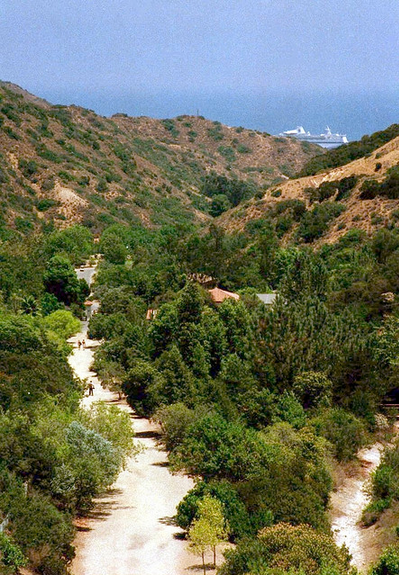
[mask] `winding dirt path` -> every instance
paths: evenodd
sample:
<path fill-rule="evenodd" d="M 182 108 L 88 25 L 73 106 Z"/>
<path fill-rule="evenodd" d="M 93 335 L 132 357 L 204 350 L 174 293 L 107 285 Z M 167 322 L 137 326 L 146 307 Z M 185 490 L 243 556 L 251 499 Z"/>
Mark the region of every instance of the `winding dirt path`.
<path fill-rule="evenodd" d="M 95 374 L 89 370 L 93 357 L 93 349 L 99 342 L 87 340 L 87 326 L 83 322 L 83 332 L 69 340 L 73 342 L 86 338 L 86 349 L 75 348 L 69 359 L 70 365 L 80 379 L 89 378 L 94 385 L 94 395 L 83 399 L 84 406 L 100 399 L 118 406 L 130 413 L 136 435 L 145 448 L 137 457 L 129 460 L 126 469 L 119 476 L 112 488 L 96 501 L 96 506 L 88 518 L 81 522 L 75 542 L 76 555 L 71 568 L 72 575 L 188 575 L 200 561 L 187 550 L 187 543 L 178 538 L 181 533 L 170 521 L 175 512 L 176 506 L 193 485 L 192 480 L 183 475 L 173 475 L 168 471 L 166 453 L 157 448 L 155 437 L 157 428 L 147 420 L 136 416 L 124 400 L 119 401 L 116 394 L 102 388 Z"/>
<path fill-rule="evenodd" d="M 330 497 L 332 529 L 336 543 L 340 546 L 345 544 L 352 556 L 352 562 L 361 572 L 365 572 L 367 568 L 377 557 L 381 551 L 375 527 L 364 528 L 360 526 L 361 515 L 363 510 L 370 500 L 366 490 L 370 475 L 380 463 L 383 446 L 381 443 L 376 443 L 369 448 L 363 449 L 357 454 L 361 464 L 361 470 L 352 477 L 346 477 L 342 484 Z"/>

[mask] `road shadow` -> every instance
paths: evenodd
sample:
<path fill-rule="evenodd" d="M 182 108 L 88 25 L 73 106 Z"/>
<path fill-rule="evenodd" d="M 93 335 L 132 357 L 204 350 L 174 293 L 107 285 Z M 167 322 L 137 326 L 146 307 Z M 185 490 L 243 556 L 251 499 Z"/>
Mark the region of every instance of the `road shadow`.
<path fill-rule="evenodd" d="M 184 532 L 177 532 L 173 534 L 173 538 L 176 540 L 183 541 L 187 540 L 186 533 Z"/>
<path fill-rule="evenodd" d="M 101 509 L 92 510 L 91 512 L 87 513 L 86 518 L 96 521 L 105 521 L 110 515 L 111 517 L 111 511 L 107 511 L 101 508 Z"/>
<path fill-rule="evenodd" d="M 76 525 L 78 526 L 75 526 L 77 532 L 88 532 L 92 531 L 92 527 L 82 526 Z"/>
<path fill-rule="evenodd" d="M 161 523 L 165 525 L 173 526 L 177 526 L 175 519 L 173 516 L 167 516 L 159 519 L 159 523 Z"/>
<path fill-rule="evenodd" d="M 159 438 L 160 435 L 159 432 L 153 431 L 144 431 L 140 432 L 136 432 L 135 435 L 136 438 L 150 438 L 155 439 Z"/>
<path fill-rule="evenodd" d="M 189 567 L 186 568 L 186 570 L 191 571 L 196 571 L 203 572 L 204 568 L 204 566 L 201 564 L 196 564 L 198 565 L 193 565 Z M 209 564 L 205 564 L 205 569 L 207 571 L 215 571 L 215 567 L 213 563 L 207 563 Z"/>
<path fill-rule="evenodd" d="M 150 465 L 160 467 L 164 468 L 168 468 L 170 467 L 170 463 L 167 461 L 163 461 L 165 462 L 155 462 Z"/>
<path fill-rule="evenodd" d="M 113 497 L 117 495 L 121 495 L 123 492 L 123 490 L 119 488 L 110 488 L 101 494 L 100 498 L 103 499 L 109 499 L 107 498 Z"/>
<path fill-rule="evenodd" d="M 117 508 L 117 501 L 115 501 L 115 498 L 124 492 L 120 489 L 115 488 L 111 488 L 106 491 L 102 493 L 95 501 L 95 505 L 92 509 L 87 511 L 82 517 L 87 519 L 103 521 L 107 519 L 112 513 L 115 508 Z"/>

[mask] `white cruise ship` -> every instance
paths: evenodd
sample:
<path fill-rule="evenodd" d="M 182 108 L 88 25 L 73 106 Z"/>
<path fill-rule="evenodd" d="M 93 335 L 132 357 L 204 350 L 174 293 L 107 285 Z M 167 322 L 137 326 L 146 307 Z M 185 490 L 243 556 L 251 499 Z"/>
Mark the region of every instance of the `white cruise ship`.
<path fill-rule="evenodd" d="M 312 134 L 308 132 L 301 126 L 300 126 L 293 130 L 284 131 L 278 135 L 280 136 L 289 137 L 293 137 L 297 139 L 311 143 L 316 144 L 324 148 L 330 149 L 335 148 L 341 145 L 349 143 L 345 134 L 332 133 L 328 125 L 324 133 L 318 135 Z"/>

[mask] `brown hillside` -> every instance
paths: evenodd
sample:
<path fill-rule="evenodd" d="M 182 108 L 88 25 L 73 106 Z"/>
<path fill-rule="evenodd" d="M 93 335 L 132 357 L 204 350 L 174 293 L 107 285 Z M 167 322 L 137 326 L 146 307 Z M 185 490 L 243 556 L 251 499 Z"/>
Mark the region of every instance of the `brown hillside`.
<path fill-rule="evenodd" d="M 132 118 L 119 114 L 109 118 L 102 117 L 89 110 L 74 106 L 54 106 L 14 85 L 3 81 L 0 85 L 0 162 L 1 218 L 5 223 L 23 231 L 42 223 L 53 222 L 60 227 L 78 221 L 96 230 L 115 222 L 141 222 L 149 226 L 180 222 L 201 222 L 210 218 L 208 213 L 209 199 L 200 194 L 202 178 L 211 171 L 252 182 L 262 189 L 296 172 L 312 157 L 320 152 L 319 148 L 241 128 L 232 128 L 197 117 L 181 116 L 173 120 L 157 120 L 144 117 Z"/>
<path fill-rule="evenodd" d="M 269 188 L 261 200 L 254 199 L 222 215 L 217 221 L 226 229 L 231 231 L 244 229 L 247 223 L 263 217 L 281 202 L 294 199 L 301 200 L 306 204 L 307 209 L 313 209 L 318 203 L 311 203 L 309 192 L 309 188 L 317 189 L 323 182 L 338 182 L 344 178 L 358 176 L 357 184 L 349 196 L 341 200 L 346 209 L 337 217 L 318 243 L 330 243 L 335 241 L 350 229 L 355 228 L 361 229 L 370 234 L 379 227 L 386 226 L 397 221 L 398 199 L 386 199 L 379 196 L 369 200 L 360 199 L 360 188 L 365 180 L 383 181 L 391 168 L 399 165 L 399 136 L 378 149 L 368 156 L 354 161 L 346 165 L 315 175 L 287 181 Z M 329 201 L 335 201 L 333 196 Z"/>

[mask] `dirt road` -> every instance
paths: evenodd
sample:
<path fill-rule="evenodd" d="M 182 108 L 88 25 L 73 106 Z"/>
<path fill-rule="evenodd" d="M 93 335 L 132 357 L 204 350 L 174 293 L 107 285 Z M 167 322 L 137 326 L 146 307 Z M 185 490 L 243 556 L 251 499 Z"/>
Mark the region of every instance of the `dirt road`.
<path fill-rule="evenodd" d="M 331 495 L 331 512 L 332 528 L 336 542 L 340 546 L 345 544 L 352 556 L 352 564 L 356 566 L 361 573 L 366 572 L 367 568 L 378 556 L 381 551 L 374 527 L 362 528 L 359 523 L 361 519 L 362 512 L 371 499 L 366 490 L 371 473 L 379 464 L 383 447 L 379 442 L 370 447 L 362 450 L 357 454 L 362 465 L 360 471 L 352 477 L 347 477 L 339 488 Z"/>
<path fill-rule="evenodd" d="M 157 428 L 145 419 L 135 417 L 130 408 L 124 400 L 118 401 L 116 395 L 102 388 L 94 373 L 90 371 L 93 354 L 93 347 L 99 342 L 92 342 L 82 333 L 71 340 L 86 338 L 86 349 L 75 348 L 69 359 L 70 364 L 79 378 L 91 380 L 94 385 L 94 395 L 83 399 L 84 406 L 99 399 L 115 404 L 131 413 L 136 436 L 146 449 L 135 458 L 128 461 L 127 470 L 122 472 L 110 491 L 97 500 L 95 508 L 88 518 L 82 522 L 75 541 L 76 556 L 71 569 L 72 575 L 188 575 L 200 561 L 188 551 L 186 542 L 176 537 L 180 534 L 179 529 L 171 524 L 170 518 L 175 514 L 176 505 L 193 485 L 192 480 L 182 475 L 171 475 L 167 469 L 166 453 L 158 449 L 154 436 Z M 84 331 L 87 325 L 83 324 Z"/>

